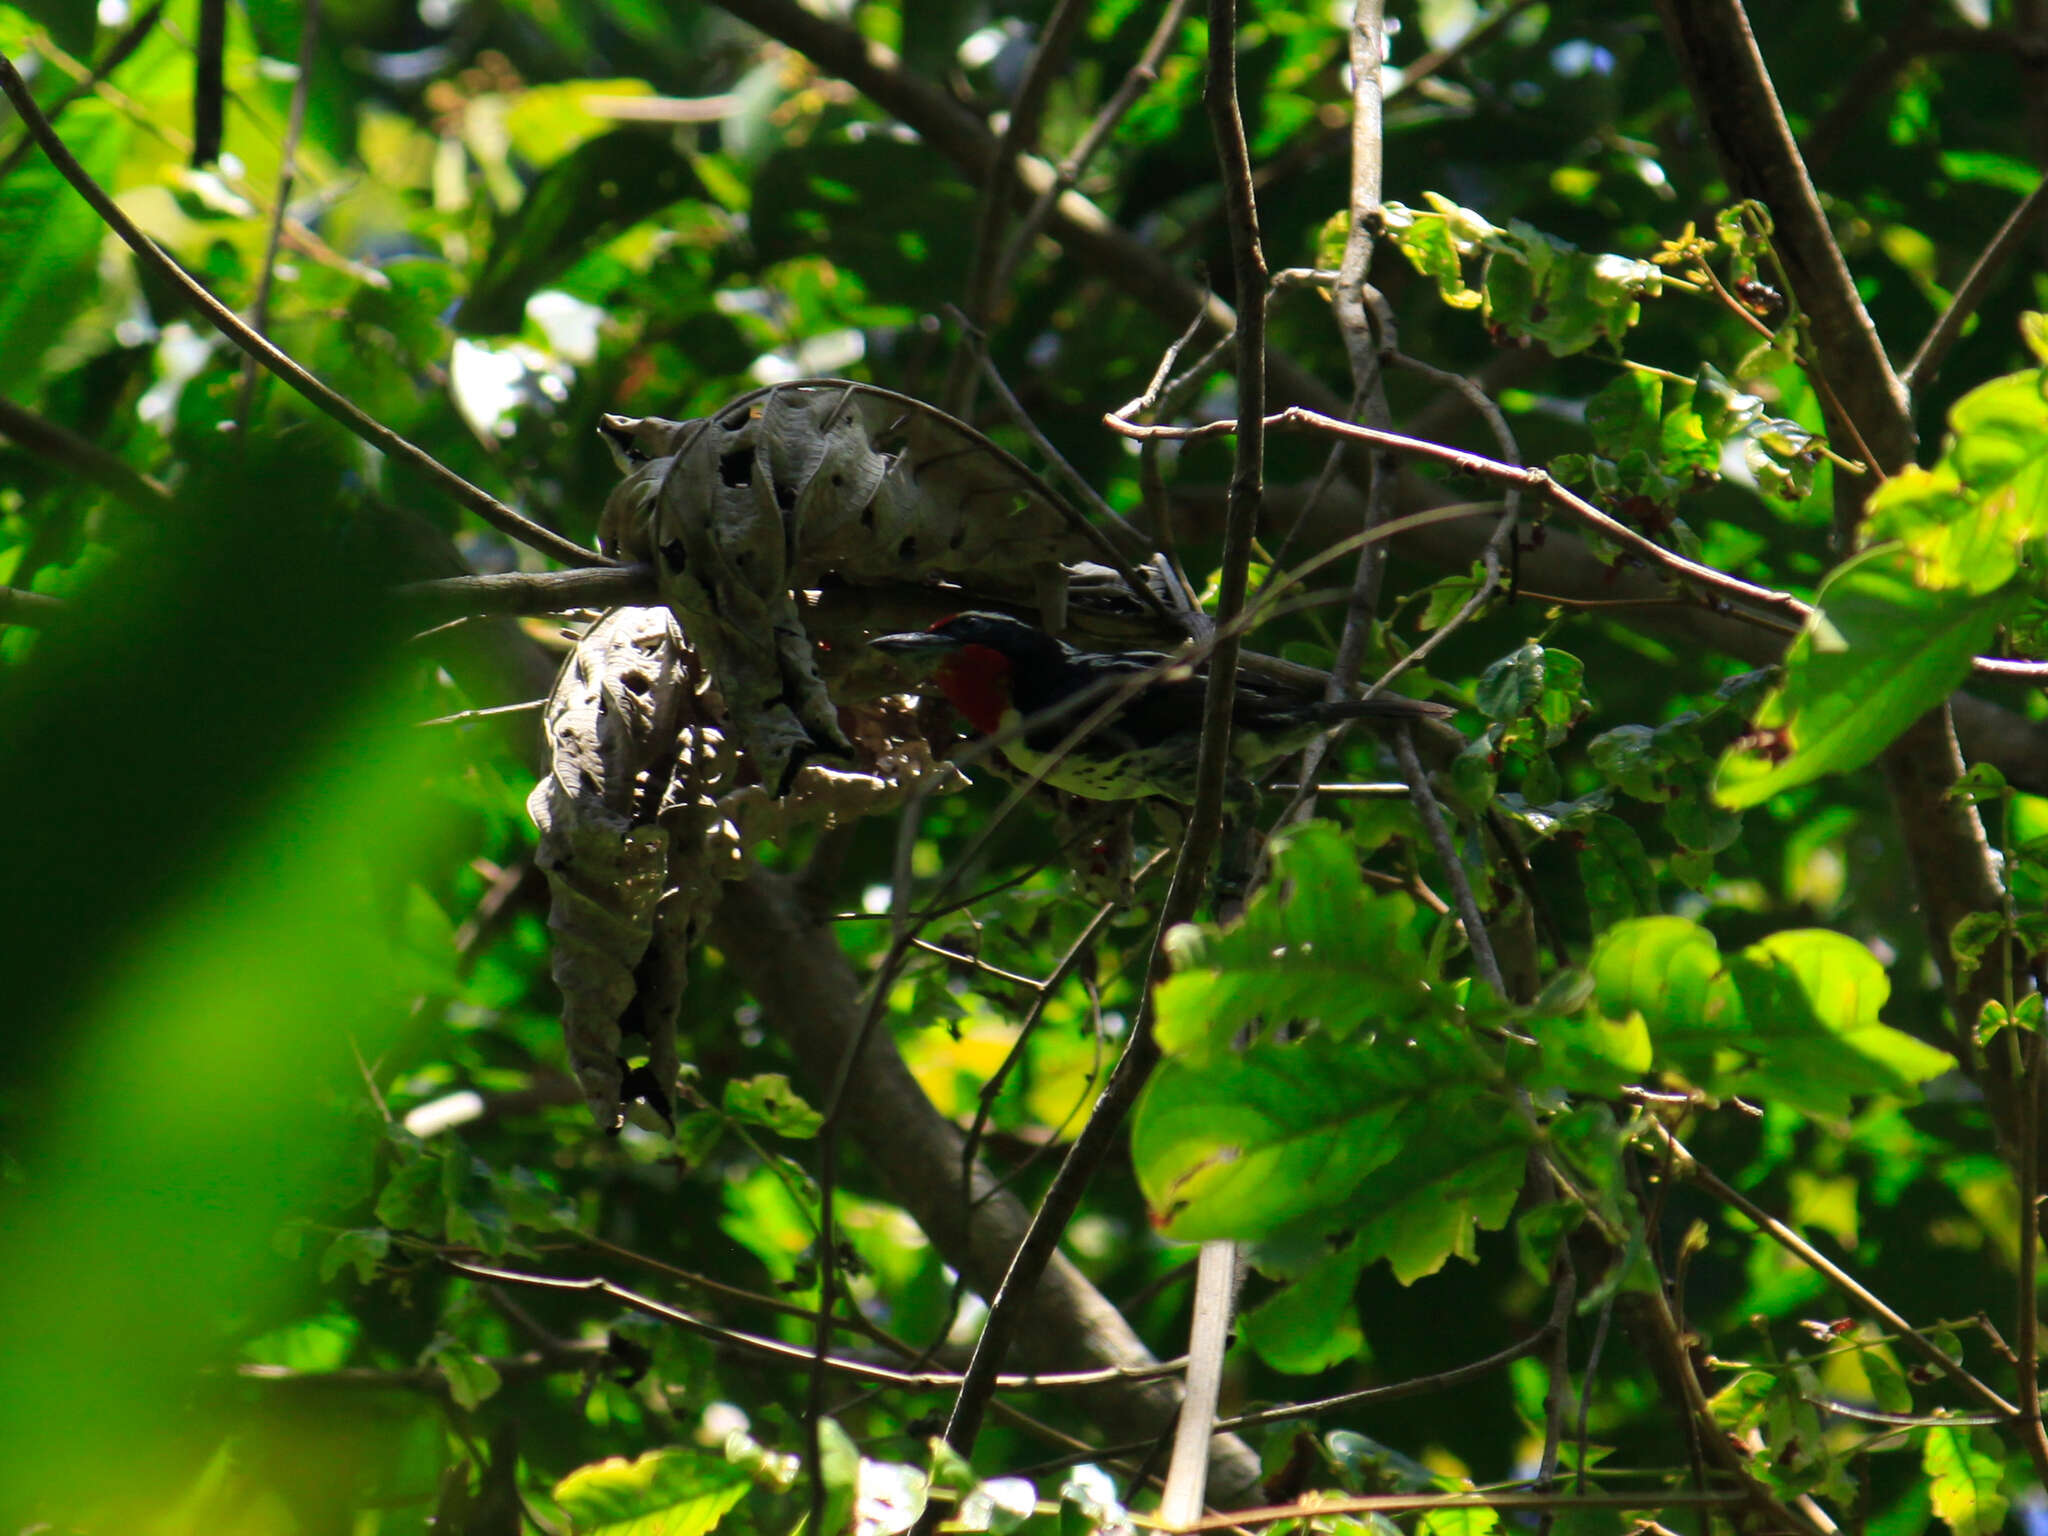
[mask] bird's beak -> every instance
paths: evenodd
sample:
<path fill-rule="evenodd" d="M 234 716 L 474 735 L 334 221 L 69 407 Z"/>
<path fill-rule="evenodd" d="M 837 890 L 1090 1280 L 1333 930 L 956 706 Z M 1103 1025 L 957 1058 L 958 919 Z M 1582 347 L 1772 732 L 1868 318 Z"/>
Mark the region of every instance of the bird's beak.
<path fill-rule="evenodd" d="M 909 660 L 935 660 L 944 654 L 958 648 L 959 643 L 954 637 L 931 631 L 918 631 L 877 636 L 869 642 L 872 647 Z"/>

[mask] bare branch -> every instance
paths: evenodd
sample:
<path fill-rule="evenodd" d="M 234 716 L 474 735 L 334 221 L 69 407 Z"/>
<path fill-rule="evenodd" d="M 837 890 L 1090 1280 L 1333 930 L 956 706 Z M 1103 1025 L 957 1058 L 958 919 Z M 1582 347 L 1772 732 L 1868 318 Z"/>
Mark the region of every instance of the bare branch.
<path fill-rule="evenodd" d="M 0 438 L 8 439 L 30 453 L 58 465 L 79 478 L 104 489 L 135 510 L 154 516 L 167 512 L 172 504 L 170 493 L 154 478 L 144 475 L 81 436 L 16 403 L 0 397 Z"/>
<path fill-rule="evenodd" d="M 959 1165 L 961 1132 L 936 1110 L 912 1077 L 887 1030 L 872 1033 L 858 1055 L 845 1099 L 845 1130 L 941 1254 L 985 1296 L 993 1295 L 1027 1229 L 1028 1215 L 1012 1195 L 977 1198 L 995 1182 L 978 1166 L 967 1194 L 946 1174 Z M 754 869 L 728 886 L 715 925 L 714 940 L 815 1083 L 838 1062 L 859 1025 L 860 984 L 833 937 L 829 923 L 804 907 L 792 879 Z M 1152 1358 L 1120 1314 L 1055 1248 L 1046 1258 L 1037 1286 L 1024 1295 L 1016 1352 L 1027 1367 L 1142 1365 Z M 1156 1436 L 1174 1413 L 1179 1394 L 1169 1380 L 1122 1380 L 1083 1392 L 1087 1411 L 1118 1437 Z M 1252 1497 L 1260 1474 L 1256 1457 L 1242 1442 L 1223 1437 L 1213 1448 L 1213 1477 L 1237 1499 Z"/>
<path fill-rule="evenodd" d="M 1561 485 L 1543 469 L 1508 465 L 1462 449 L 1351 424 L 1299 406 L 1286 408 L 1260 423 L 1268 430 L 1314 430 L 1438 462 L 1458 472 L 1536 490 L 1602 533 L 1673 575 L 1726 599 L 1742 602 L 1771 615 L 1791 629 L 1805 622 L 1812 612 L 1809 606 L 1790 594 L 1745 582 L 1664 548 Z M 1174 438 L 1188 440 L 1236 433 L 1241 423 L 1229 419 L 1195 427 L 1140 426 L 1111 415 L 1103 419 L 1112 430 L 1137 440 Z"/>
<path fill-rule="evenodd" d="M 598 1277 L 578 1279 L 535 1274 L 449 1259 L 449 1268 L 471 1278 L 535 1289 L 594 1294 L 710 1340 L 795 1367 L 809 1367 L 814 1358 L 810 1349 L 716 1324 Z M 997 1379 L 998 1390 L 1039 1391 L 1093 1388 L 1117 1382 L 1141 1382 L 1170 1376 L 1183 1362 L 1171 1361 L 1079 1371 L 1003 1375 Z M 882 1386 L 929 1391 L 955 1387 L 961 1378 L 953 1373 L 905 1371 L 839 1355 L 826 1360 L 833 1372 Z"/>
<path fill-rule="evenodd" d="M 16 624 L 41 628 L 59 621 L 68 613 L 68 606 L 61 598 L 7 586 L 0 586 L 0 624 Z"/>
<path fill-rule="evenodd" d="M 2014 209 L 1972 265 L 1946 307 L 1903 370 L 1900 379 L 1909 390 L 1922 388 L 1933 380 L 1947 354 L 2013 254 L 2048 214 L 2048 178 L 2044 178 Z"/>
<path fill-rule="evenodd" d="M 640 604 L 651 605 L 660 602 L 654 567 L 638 564 L 545 572 L 512 572 L 445 578 L 411 583 L 396 589 L 393 594 L 421 623 L 439 623 L 471 616 L 542 614 Z"/>
<path fill-rule="evenodd" d="M 249 317 L 250 328 L 258 334 L 267 334 L 270 304 L 277 260 L 297 171 L 297 150 L 303 131 L 312 74 L 315 64 L 321 9 L 320 0 L 306 0 L 301 10 L 301 31 L 296 74 L 289 108 L 285 136 L 281 149 L 277 187 L 258 282 Z M 245 357 L 239 390 L 237 420 L 242 429 L 247 430 L 258 377 L 258 360 L 250 354 Z"/>
<path fill-rule="evenodd" d="M 1664 1491 L 1627 1493 L 1557 1494 L 1510 1492 L 1490 1493 L 1481 1491 L 1469 1494 L 1398 1494 L 1332 1498 L 1321 1494 L 1304 1503 L 1242 1510 L 1170 1528 L 1181 1533 L 1220 1531 L 1348 1514 L 1391 1514 L 1419 1511 L 1487 1510 L 1492 1511 L 1560 1511 L 1579 1508 L 1642 1509 L 1648 1507 L 1716 1508 L 1749 1503 L 1749 1496 L 1739 1491 L 1688 1493 Z"/>

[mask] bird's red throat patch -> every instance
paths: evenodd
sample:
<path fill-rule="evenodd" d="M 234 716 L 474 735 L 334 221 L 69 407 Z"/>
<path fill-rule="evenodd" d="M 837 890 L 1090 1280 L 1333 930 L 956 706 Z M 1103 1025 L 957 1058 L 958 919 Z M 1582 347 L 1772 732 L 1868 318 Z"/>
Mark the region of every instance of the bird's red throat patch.
<path fill-rule="evenodd" d="M 982 734 L 991 734 L 1000 729 L 1003 715 L 1012 705 L 1010 678 L 1012 667 L 1010 658 L 995 648 L 968 643 L 947 657 L 934 672 L 935 680 L 955 708 Z"/>

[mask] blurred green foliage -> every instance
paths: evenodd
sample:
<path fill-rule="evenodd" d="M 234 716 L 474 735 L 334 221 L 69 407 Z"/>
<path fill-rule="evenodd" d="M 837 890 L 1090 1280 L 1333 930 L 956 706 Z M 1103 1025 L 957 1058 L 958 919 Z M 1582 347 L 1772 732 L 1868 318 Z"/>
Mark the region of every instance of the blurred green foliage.
<path fill-rule="evenodd" d="M 1571 1399 L 1562 1462 L 1607 1489 L 1682 1487 L 1699 1448 L 1628 1308 L 1659 1296 L 1701 1348 L 1709 1411 L 1775 1497 L 1813 1496 L 1872 1536 L 1983 1536 L 2039 1501 L 2016 1441 L 1933 1413 L 1977 1406 L 1756 1224 L 1673 1177 L 1655 1121 L 2007 1393 L 2022 1200 L 1982 1093 L 1942 1050 L 2036 1052 L 2042 1011 L 2003 957 L 2048 948 L 2048 776 L 1972 771 L 2008 890 L 2001 908 L 1931 941 L 1874 757 L 1988 651 L 2048 655 L 2039 542 L 2048 528 L 2048 278 L 2023 254 L 1913 401 L 1926 461 L 1877 489 L 1864 552 L 1833 548 L 1826 497 L 1854 454 L 1828 442 L 1761 210 L 1731 203 L 1648 4 L 1392 4 L 1394 70 L 1498 25 L 1388 105 L 1386 234 L 1373 270 L 1409 355 L 1485 382 L 1532 463 L 1672 549 L 1820 607 L 1777 676 L 1633 606 L 1495 600 L 1403 684 L 1462 704 L 1470 746 L 1438 778 L 1465 827 L 1498 812 L 1529 850 L 1519 881 L 1458 844 L 1529 985 L 1503 1005 L 1471 980 L 1435 853 L 1405 800 L 1327 799 L 1237 927 L 1180 930 L 1156 1012 L 1167 1059 L 1067 1248 L 1158 1355 L 1184 1348 L 1183 1241 L 1222 1234 L 1254 1243 L 1229 1399 L 1248 1407 L 1400 1382 L 1500 1351 L 1543 1325 L 1559 1245 L 1598 1232 L 1612 1262 L 1583 1276 L 1561 1383 L 1534 1357 L 1445 1391 L 1247 1432 L 1282 1489 L 1446 1493 L 1530 1476 L 1556 1388 Z M 0 392 L 69 437 L 0 432 L 0 585 L 63 599 L 62 619 L 0 631 L 0 958 L 10 1066 L 0 1084 L 0 1522 L 130 1532 L 786 1532 L 808 1509 L 805 1377 L 592 1295 L 491 1286 L 448 1268 L 449 1257 L 623 1283 L 734 1327 L 807 1346 L 820 1257 L 816 1144 L 833 1064 L 800 1059 L 711 947 L 695 957 L 682 1022 L 690 1088 L 676 1135 L 593 1132 L 565 1073 L 526 798 L 540 759 L 534 713 L 464 714 L 537 698 L 565 649 L 559 623 L 498 619 L 416 634 L 388 597 L 397 582 L 540 564 L 259 374 L 128 255 L 32 149 L 0 178 Z M 617 475 L 594 431 L 602 412 L 691 417 L 765 381 L 836 372 L 935 399 L 948 371 L 981 197 L 941 143 L 717 8 L 690 0 L 327 0 L 304 83 L 294 64 L 311 8 L 267 0 L 229 7 L 226 153 L 191 169 L 196 4 L 0 6 L 0 41 L 89 173 L 214 293 L 317 374 L 440 461 L 584 542 Z M 1877 332 L 1905 358 L 2041 168 L 2021 49 L 1986 46 L 1984 7 L 1869 0 L 1849 10 L 1754 6 L 1752 19 Z M 987 1159 L 1035 1197 L 1139 1011 L 1158 874 L 1094 937 L 1019 1046 L 1024 1010 L 1092 916 L 1034 813 L 977 844 L 1002 785 L 928 807 L 910 866 L 923 882 L 965 860 L 972 901 L 936 920 L 883 997 L 882 1022 L 938 1111 L 965 1127 L 1012 1049 L 1018 1064 L 987 1102 Z M 1019 1395 L 1054 1438 L 1000 1423 L 965 1468 L 927 1447 L 945 1391 L 834 1392 L 821 1467 L 836 1516 L 900 1531 L 937 1487 L 974 1530 L 1118 1531 L 1150 1498 L 1122 1461 L 1010 1474 L 1106 1437 L 1070 1394 Z M 1079 473 L 1127 512 L 1141 505 L 1140 463 L 1099 416 L 1142 390 L 1177 329 L 1126 275 L 1044 238 L 1026 244 L 988 335 L 993 362 Z M 1342 8 L 1247 3 L 1238 61 L 1271 265 L 1316 262 L 1348 193 Z M 1228 250 L 1192 19 L 1079 188 L 1188 278 L 1229 292 Z M 844 1285 L 869 1328 L 953 1364 L 979 1313 L 866 1157 L 847 1152 L 835 1205 Z M 1002 110 L 1046 7 L 875 0 L 830 10 L 979 122 Z M 1067 154 L 1143 48 L 1156 6 L 1093 5 L 1044 109 L 1047 154 Z M 838 835 L 821 893 L 863 978 L 888 950 L 894 826 Z M 1451 571 L 1396 557 L 1375 667 L 1441 629 L 1480 587 L 1468 553 Z M 1349 365 L 1325 300 L 1295 289 L 1273 303 L 1272 344 L 1342 391 Z M 1477 452 L 1497 444 L 1420 374 L 1390 374 L 1393 418 Z M 1263 649 L 1327 665 L 1337 621 L 1313 607 L 1258 636 Z M 1981 1018 L 1951 1020 L 1935 967 L 1951 953 L 1999 977 Z M 1168 458 L 1176 488 L 1220 484 L 1227 450 L 1199 442 Z M 1275 485 L 1312 479 L 1325 448 L 1299 435 L 1272 442 Z M 306 96 L 280 247 L 268 251 L 295 87 Z M 1467 1509 L 1418 1519 L 1428 1536 L 1489 1536 L 1499 1517 Z M 1860 70 L 1932 12 L 1955 34 Z M 2039 697 L 1978 678 L 2029 741 Z M 1372 741 L 1354 739 L 1331 777 L 1388 777 Z M 1216 551 L 1192 518 L 1181 551 L 1200 587 Z M 1613 1509 L 1564 1515 L 1573 1536 L 1624 1531 Z M 141 39 L 97 91 L 79 84 L 138 25 Z M 993 410 L 977 423 L 1029 458 L 1023 435 Z M 802 868 L 811 835 L 762 858 Z"/>

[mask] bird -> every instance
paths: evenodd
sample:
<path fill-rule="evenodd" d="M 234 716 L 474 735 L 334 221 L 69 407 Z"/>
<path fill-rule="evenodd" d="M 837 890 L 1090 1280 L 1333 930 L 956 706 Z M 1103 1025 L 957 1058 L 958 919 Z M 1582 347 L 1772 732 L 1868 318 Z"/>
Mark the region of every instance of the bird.
<path fill-rule="evenodd" d="M 1089 701 L 1011 736 L 1000 749 L 1012 765 L 1059 790 L 1096 801 L 1158 797 L 1193 804 L 1207 675 L 1156 651 L 1089 651 L 1074 647 L 1022 620 L 996 612 L 968 611 L 944 619 L 927 630 L 883 635 L 869 643 L 888 654 L 929 667 L 929 680 L 978 732 L 990 736 L 1049 712 L 1090 690 Z M 1389 720 L 1444 719 L 1456 713 L 1450 706 L 1394 695 L 1331 702 L 1257 673 L 1239 672 L 1232 708 L 1232 759 L 1226 776 L 1244 783 L 1341 722 L 1363 718 Z M 1091 711 L 1133 682 L 1137 689 L 1106 722 L 1054 763 L 1056 748 Z"/>

